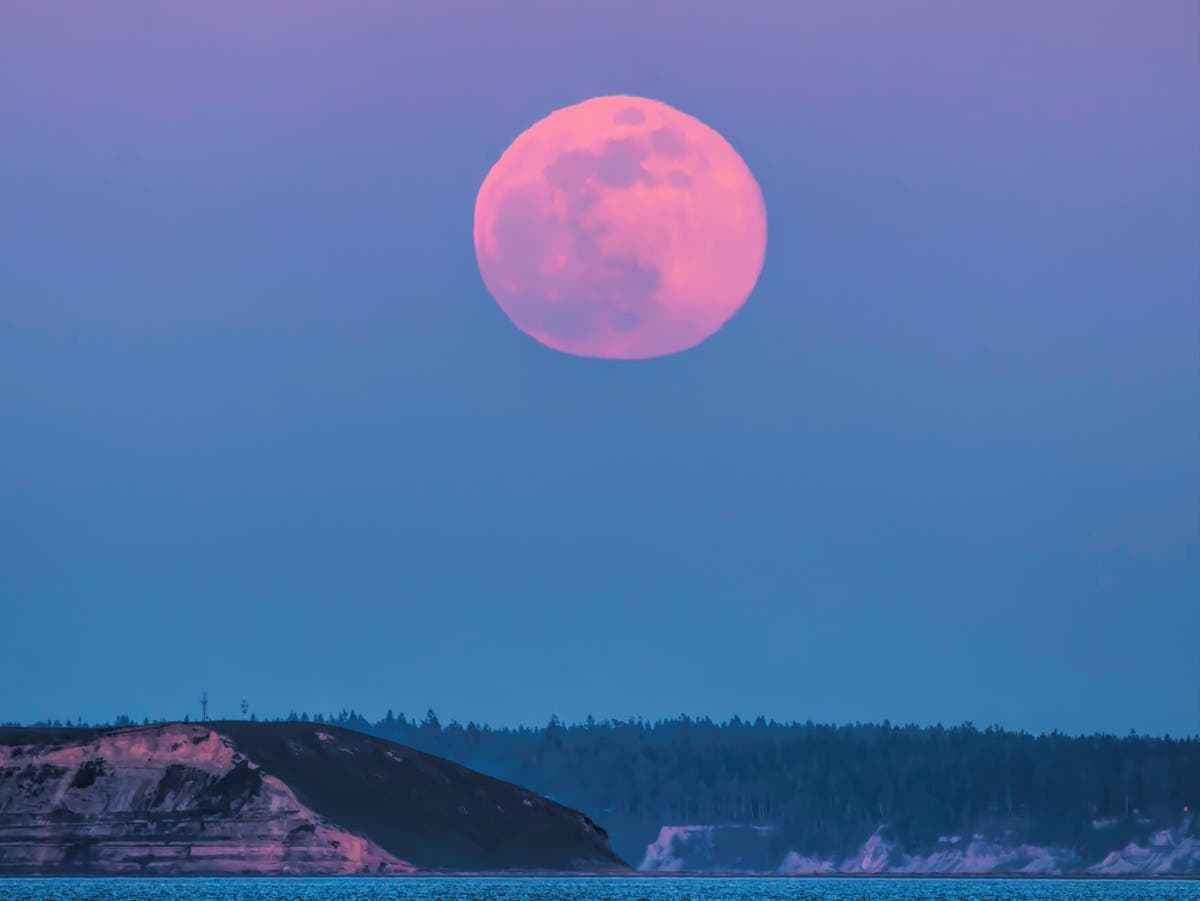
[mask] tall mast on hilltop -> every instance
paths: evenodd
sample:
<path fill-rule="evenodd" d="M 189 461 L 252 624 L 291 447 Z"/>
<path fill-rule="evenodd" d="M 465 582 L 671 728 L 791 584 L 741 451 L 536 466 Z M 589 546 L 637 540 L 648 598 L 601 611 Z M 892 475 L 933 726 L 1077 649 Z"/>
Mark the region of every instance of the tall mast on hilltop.
<path fill-rule="evenodd" d="M 208 701 L 207 692 L 203 692 L 200 703 L 202 707 L 202 721 L 207 721 L 207 711 Z"/>

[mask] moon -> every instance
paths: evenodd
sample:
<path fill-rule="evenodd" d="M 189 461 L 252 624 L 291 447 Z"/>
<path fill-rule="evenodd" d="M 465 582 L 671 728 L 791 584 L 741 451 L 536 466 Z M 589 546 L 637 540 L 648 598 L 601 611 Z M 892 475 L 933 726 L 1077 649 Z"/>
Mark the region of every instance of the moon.
<path fill-rule="evenodd" d="M 634 96 L 601 96 L 556 111 L 520 134 L 489 172 L 477 195 L 473 240 L 484 285 L 517 328 L 547 346 L 573 355 L 615 359 L 640 359 L 672 354 L 693 347 L 717 332 L 747 300 L 762 269 L 766 245 L 766 215 L 761 190 L 743 159 L 721 135 L 695 118 L 658 101 Z"/>

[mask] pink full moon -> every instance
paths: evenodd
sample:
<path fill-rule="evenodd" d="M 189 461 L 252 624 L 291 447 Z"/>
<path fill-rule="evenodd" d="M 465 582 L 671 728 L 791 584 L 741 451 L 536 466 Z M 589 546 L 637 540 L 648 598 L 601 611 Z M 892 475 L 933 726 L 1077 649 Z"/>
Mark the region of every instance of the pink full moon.
<path fill-rule="evenodd" d="M 621 359 L 649 358 L 687 350 L 714 334 L 745 303 L 761 272 L 766 248 L 766 213 L 760 189 L 742 158 L 721 135 L 692 116 L 652 99 L 606 95 L 555 111 L 522 133 L 503 154 L 481 185 L 475 206 L 474 237 L 478 265 L 486 287 L 519 330 L 551 348 L 581 356 Z"/>

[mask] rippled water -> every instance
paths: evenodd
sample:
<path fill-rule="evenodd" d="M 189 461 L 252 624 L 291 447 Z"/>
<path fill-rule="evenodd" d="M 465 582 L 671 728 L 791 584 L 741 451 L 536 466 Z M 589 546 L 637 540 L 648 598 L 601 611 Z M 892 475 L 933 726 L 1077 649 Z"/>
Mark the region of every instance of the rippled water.
<path fill-rule="evenodd" d="M 373 878 L 317 879 L 291 878 L 287 879 L 50 879 L 0 880 L 0 901 L 307 901 L 760 901 L 1002 901 L 1200 901 L 1200 881 L 1070 880 L 916 880 L 857 879 L 553 878 Z"/>

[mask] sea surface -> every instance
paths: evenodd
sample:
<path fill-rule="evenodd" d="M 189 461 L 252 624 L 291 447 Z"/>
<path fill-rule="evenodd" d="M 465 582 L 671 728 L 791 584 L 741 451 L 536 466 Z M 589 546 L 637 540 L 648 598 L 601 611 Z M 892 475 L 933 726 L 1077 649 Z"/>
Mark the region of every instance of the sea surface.
<path fill-rule="evenodd" d="M 1200 901 L 1200 881 L 987 879 L 962 879 L 784 878 L 435 878 L 257 879 L 0 879 L 0 901 L 760 901 L 977 901 Z"/>

